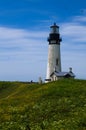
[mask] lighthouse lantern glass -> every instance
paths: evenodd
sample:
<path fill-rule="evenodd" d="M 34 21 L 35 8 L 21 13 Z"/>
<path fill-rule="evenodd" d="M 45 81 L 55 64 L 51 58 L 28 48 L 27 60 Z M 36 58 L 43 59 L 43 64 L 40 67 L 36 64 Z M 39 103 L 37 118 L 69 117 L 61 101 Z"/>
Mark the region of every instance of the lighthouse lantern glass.
<path fill-rule="evenodd" d="M 51 29 L 51 33 L 59 33 L 59 28 L 58 28 L 55 26 L 54 25 Z"/>

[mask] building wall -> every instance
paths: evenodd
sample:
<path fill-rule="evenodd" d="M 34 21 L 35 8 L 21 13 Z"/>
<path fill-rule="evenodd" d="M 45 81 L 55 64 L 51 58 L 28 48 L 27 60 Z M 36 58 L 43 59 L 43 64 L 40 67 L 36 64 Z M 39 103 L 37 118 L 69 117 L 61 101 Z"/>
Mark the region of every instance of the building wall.
<path fill-rule="evenodd" d="M 75 78 L 70 76 L 68 77 L 64 77 L 66 76 L 57 77 L 54 73 L 51 77 L 51 81 L 55 81 L 61 79 L 69 78 L 73 79 Z"/>

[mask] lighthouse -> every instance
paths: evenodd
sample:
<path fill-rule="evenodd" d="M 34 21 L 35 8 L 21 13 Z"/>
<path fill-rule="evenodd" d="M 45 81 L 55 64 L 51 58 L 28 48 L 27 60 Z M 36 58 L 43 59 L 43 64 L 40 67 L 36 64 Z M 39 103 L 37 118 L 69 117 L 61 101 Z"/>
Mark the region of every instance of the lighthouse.
<path fill-rule="evenodd" d="M 59 30 L 59 26 L 55 25 L 57 24 L 55 23 L 51 26 L 50 27 L 51 30 L 48 38 L 49 45 L 48 52 L 48 57 L 47 68 L 47 72 L 45 82 L 47 82 L 51 81 L 51 77 L 52 73 L 56 71 L 57 72 L 61 72 L 61 60 L 60 45 L 61 40 L 62 41 L 60 37 Z"/>
<path fill-rule="evenodd" d="M 60 27 L 56 25 L 56 23 L 54 23 L 54 25 L 50 27 L 51 29 L 51 31 L 48 38 L 49 45 L 48 52 L 48 57 L 47 68 L 47 72 L 46 76 L 45 83 L 52 81 L 54 81 L 65 78 L 74 78 L 75 76 L 76 75 L 72 72 L 72 68 L 70 67 L 68 72 L 65 72 L 61 70 L 61 56 L 60 47 L 60 43 L 62 40 L 60 37 L 59 28 Z"/>

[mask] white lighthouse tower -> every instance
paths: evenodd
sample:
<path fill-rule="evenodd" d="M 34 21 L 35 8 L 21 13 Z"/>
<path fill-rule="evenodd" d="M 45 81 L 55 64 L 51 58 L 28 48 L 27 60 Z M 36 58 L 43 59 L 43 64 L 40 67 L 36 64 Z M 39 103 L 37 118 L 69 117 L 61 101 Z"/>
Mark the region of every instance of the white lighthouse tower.
<path fill-rule="evenodd" d="M 48 54 L 48 58 L 47 69 L 47 73 L 46 77 L 45 82 L 47 82 L 51 81 L 51 77 L 52 73 L 56 71 L 57 72 L 61 72 L 61 59 L 60 48 L 60 44 L 61 40 L 59 32 L 59 26 L 55 25 L 57 24 L 55 22 L 54 25 L 50 27 L 51 29 L 51 31 L 48 38 L 49 45 Z"/>

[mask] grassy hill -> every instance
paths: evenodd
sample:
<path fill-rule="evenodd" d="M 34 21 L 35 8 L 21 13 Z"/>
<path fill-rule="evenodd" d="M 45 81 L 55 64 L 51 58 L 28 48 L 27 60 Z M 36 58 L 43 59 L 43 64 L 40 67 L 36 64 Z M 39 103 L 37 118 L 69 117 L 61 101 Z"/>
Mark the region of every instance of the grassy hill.
<path fill-rule="evenodd" d="M 46 84 L 34 84 L 15 82 L 0 82 L 0 130 L 86 130 L 86 80 L 71 80 L 64 79 L 66 80 L 61 80 L 54 82 L 53 82 Z"/>

